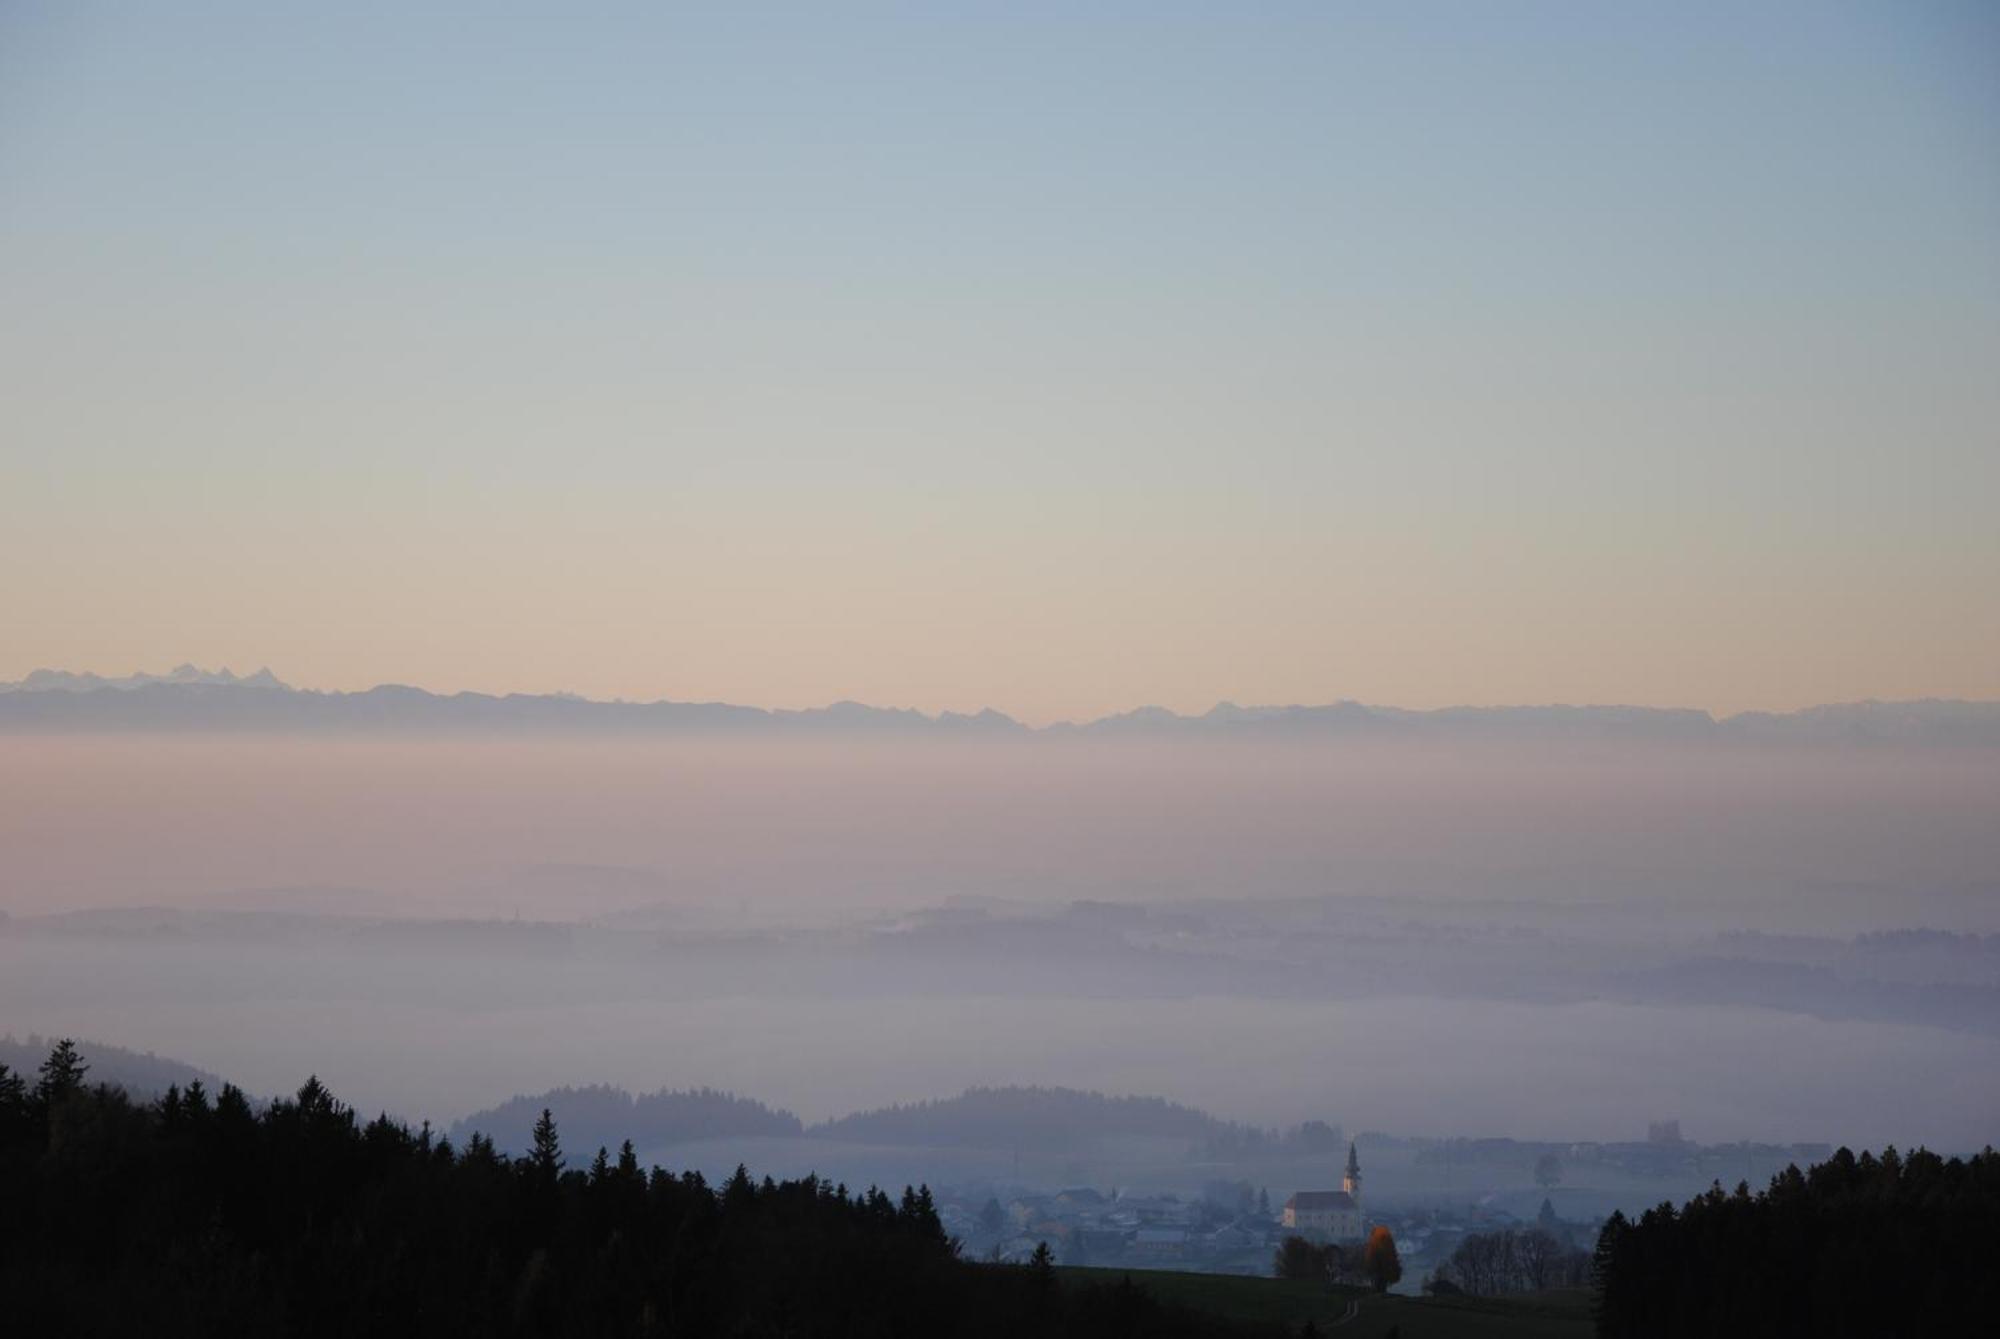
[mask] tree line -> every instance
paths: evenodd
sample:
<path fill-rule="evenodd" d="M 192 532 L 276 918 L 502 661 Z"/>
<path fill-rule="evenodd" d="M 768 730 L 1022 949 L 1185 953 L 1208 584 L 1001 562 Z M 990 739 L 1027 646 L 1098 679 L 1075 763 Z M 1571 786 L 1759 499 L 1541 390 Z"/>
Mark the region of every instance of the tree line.
<path fill-rule="evenodd" d="M 1584 1287 L 1590 1283 L 1592 1255 L 1573 1248 L 1546 1229 L 1538 1226 L 1524 1229 L 1468 1234 L 1426 1282 L 1426 1290 L 1438 1294 L 1467 1293 L 1477 1296 L 1493 1296 L 1550 1289 Z"/>
<path fill-rule="evenodd" d="M 1987 1331 L 2000 1313 L 2000 1271 L 1993 1267 L 1994 1242 L 2000 1241 L 2000 1157 L 1990 1148 L 1965 1160 L 1919 1151 L 1903 1156 L 1891 1146 L 1878 1156 L 1843 1149 L 1805 1173 L 1791 1166 L 1754 1196 L 1744 1183 L 1728 1194 L 1718 1185 L 1678 1210 L 1664 1203 L 1632 1221 L 1615 1213 L 1600 1233 L 1592 1268 L 1598 1294 L 1598 1333 L 1608 1339 L 1728 1333 L 1809 1336 L 1967 1334 Z"/>
<path fill-rule="evenodd" d="M 648 1147 L 720 1136 L 798 1136 L 804 1128 L 797 1115 L 748 1098 L 715 1089 L 662 1090 L 636 1095 L 608 1084 L 557 1088 L 535 1096 L 516 1096 L 455 1123 L 449 1133 L 461 1139 L 475 1130 L 513 1129 L 526 1132 L 542 1108 L 551 1109 L 569 1136 L 584 1147 L 615 1144 L 629 1137 Z"/>
<path fill-rule="evenodd" d="M 952 1098 L 900 1104 L 842 1116 L 808 1128 L 811 1137 L 847 1142 L 936 1146 L 968 1146 L 994 1148 L 1065 1149 L 1096 1138 L 1125 1136 L 1200 1139 L 1226 1126 L 1205 1112 L 1157 1097 L 1119 1096 L 1068 1088 L 1028 1086 L 993 1087 L 975 1086 Z"/>
<path fill-rule="evenodd" d="M 961 1260 L 926 1188 L 849 1190 L 813 1177 L 781 1182 L 737 1172 L 717 1186 L 695 1173 L 642 1167 L 630 1143 L 572 1162 L 550 1111 L 536 1119 L 525 1155 L 511 1158 L 482 1133 L 454 1141 L 382 1116 L 365 1122 L 316 1080 L 259 1108 L 231 1084 L 212 1094 L 199 1081 L 141 1103 L 114 1086 L 88 1084 L 88 1062 L 65 1040 L 28 1077 L 0 1066 L 0 1290 L 11 1332 L 49 1336 L 173 1333 L 360 1336 L 413 1332 L 442 1336 L 1015 1336 L 1181 1336 L 1274 1333 L 1171 1307 L 1128 1285 L 1063 1284 L 1043 1251 L 1038 1267 L 988 1267 Z"/>
<path fill-rule="evenodd" d="M 1377 1293 L 1385 1292 L 1402 1278 L 1403 1270 L 1394 1236 L 1386 1226 L 1375 1225 L 1362 1242 L 1346 1244 L 1317 1242 L 1296 1234 L 1285 1237 L 1273 1256 L 1273 1273 L 1276 1278 L 1373 1288 Z"/>
<path fill-rule="evenodd" d="M 1202 1160 L 1228 1162 L 1299 1156 L 1336 1155 L 1345 1150 L 1349 1141 L 1340 1124 L 1313 1119 L 1287 1129 L 1269 1131 L 1253 1125 L 1218 1121 L 1214 1130 L 1203 1139 L 1196 1151 Z"/>

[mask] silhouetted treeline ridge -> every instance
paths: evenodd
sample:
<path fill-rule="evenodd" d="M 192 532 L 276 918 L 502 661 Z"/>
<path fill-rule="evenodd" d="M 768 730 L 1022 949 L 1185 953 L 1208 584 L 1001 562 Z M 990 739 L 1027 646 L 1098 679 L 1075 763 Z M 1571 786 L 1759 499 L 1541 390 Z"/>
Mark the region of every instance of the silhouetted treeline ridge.
<path fill-rule="evenodd" d="M 1593 1257 L 1543 1226 L 1532 1226 L 1519 1230 L 1509 1229 L 1467 1235 L 1426 1282 L 1426 1291 L 1440 1295 L 1467 1293 L 1480 1297 L 1585 1286 L 1589 1282 Z"/>
<path fill-rule="evenodd" d="M 743 1168 L 721 1185 L 640 1165 L 630 1143 L 586 1157 L 568 1153 L 552 1115 L 538 1115 L 525 1156 L 512 1159 L 480 1135 L 459 1146 L 385 1117 L 364 1123 L 316 1080 L 258 1112 L 233 1085 L 212 1094 L 200 1082 L 141 1106 L 112 1085 L 90 1085 L 88 1060 L 63 1042 L 28 1076 L 0 1069 L 0 1300 L 11 1333 L 30 1335 L 247 1334 L 278 1336 L 884 1336 L 1172 1336 L 1277 1334 L 1171 1308 L 1132 1288 L 1061 1284 L 1043 1252 L 1034 1268 L 963 1262 L 926 1189 L 854 1192 L 816 1179 L 755 1181 Z"/>
<path fill-rule="evenodd" d="M 219 1077 L 179 1060 L 92 1041 L 78 1043 L 79 1050 L 89 1055 L 91 1082 L 109 1084 L 124 1089 L 129 1095 L 142 1100 L 154 1098 L 171 1086 L 201 1082 L 212 1090 L 220 1088 Z M 20 1040 L 9 1034 L 0 1037 L 0 1065 L 19 1075 L 36 1072 L 56 1042 L 32 1033 Z"/>
<path fill-rule="evenodd" d="M 462 1143 L 476 1132 L 489 1134 L 510 1150 L 526 1147 L 527 1132 L 542 1109 L 551 1111 L 572 1142 L 583 1147 L 614 1146 L 628 1138 L 641 1148 L 721 1136 L 784 1136 L 800 1134 L 804 1126 L 797 1116 L 755 1100 L 715 1089 L 661 1090 L 636 1096 L 616 1086 L 594 1085 L 582 1087 L 561 1087 L 536 1095 L 521 1095 L 468 1116 L 450 1126 L 449 1137 Z"/>
<path fill-rule="evenodd" d="M 1118 1096 L 1061 1087 L 1003 1086 L 970 1088 L 956 1097 L 896 1105 L 849 1114 L 808 1126 L 792 1113 L 748 1098 L 705 1088 L 634 1095 L 616 1086 L 596 1085 L 518 1096 L 454 1122 L 448 1133 L 461 1142 L 474 1132 L 523 1131 L 545 1107 L 580 1141 L 612 1143 L 629 1136 L 641 1149 L 722 1136 L 801 1136 L 841 1143 L 1059 1151 L 1099 1137 L 1152 1137 L 1185 1141 L 1191 1147 L 1230 1148 L 1283 1138 L 1220 1119 L 1198 1109 L 1151 1096 Z"/>
<path fill-rule="evenodd" d="M 1035 1149 L 1062 1148 L 1091 1138 L 1145 1136 L 1203 1141 L 1227 1135 L 1237 1128 L 1202 1111 L 1157 1097 L 1115 1096 L 1063 1087 L 971 1087 L 957 1097 L 897 1105 L 851 1114 L 810 1128 L 814 1137 L 859 1143 Z"/>
<path fill-rule="evenodd" d="M 1965 1160 L 1920 1151 L 1902 1157 L 1891 1147 L 1878 1157 L 1843 1149 L 1805 1173 L 1791 1166 L 1757 1195 L 1741 1184 L 1732 1195 L 1717 1185 L 1679 1210 L 1665 1203 L 1632 1222 L 1615 1213 L 1600 1234 L 1592 1271 L 1599 1290 L 1599 1334 L 1612 1339 L 1718 1334 L 1825 1336 L 1968 1334 L 1988 1332 L 2000 1314 L 2000 1275 L 1991 1256 L 2000 1235 L 2000 1157 L 1990 1148 Z"/>
<path fill-rule="evenodd" d="M 0 730 L 571 731 L 722 733 L 836 730 L 1020 734 L 1030 729 L 1000 711 L 926 713 L 846 701 L 803 710 L 770 709 L 719 702 L 598 701 L 567 694 L 440 693 L 390 683 L 354 693 L 293 689 L 264 670 L 246 678 L 184 666 L 165 676 L 136 675 L 120 679 L 42 669 L 0 688 Z M 1353 702 L 1243 706 L 1225 701 L 1198 715 L 1149 706 L 1088 721 L 1045 726 L 1038 734 L 1213 736 L 1385 739 L 1618 740 L 1683 742 L 2000 744 L 2000 702 L 1925 700 L 1828 704 L 1786 713 L 1750 712 L 1719 718 L 1699 709 L 1601 705 L 1464 706 L 1423 711 Z"/>

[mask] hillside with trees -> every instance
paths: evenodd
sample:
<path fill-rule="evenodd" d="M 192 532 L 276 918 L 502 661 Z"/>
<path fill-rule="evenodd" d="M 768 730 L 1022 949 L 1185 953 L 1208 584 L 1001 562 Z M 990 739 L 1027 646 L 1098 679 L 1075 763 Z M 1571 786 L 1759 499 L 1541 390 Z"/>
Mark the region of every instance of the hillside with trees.
<path fill-rule="evenodd" d="M 79 1044 L 89 1056 L 91 1082 L 116 1085 L 135 1098 L 148 1099 L 159 1095 L 172 1085 L 184 1087 L 198 1080 L 212 1090 L 220 1087 L 220 1080 L 215 1075 L 179 1060 L 93 1041 Z M 11 1034 L 0 1036 L 0 1065 L 18 1074 L 34 1073 L 57 1041 L 31 1033 L 21 1040 Z"/>
<path fill-rule="evenodd" d="M 703 1138 L 804 1136 L 836 1143 L 941 1148 L 971 1148 L 1050 1152 L 1069 1151 L 1102 1139 L 1156 1138 L 1180 1142 L 1208 1157 L 1337 1152 L 1346 1142 L 1338 1127 L 1314 1120 L 1286 1132 L 1268 1131 L 1220 1119 L 1201 1110 L 1152 1096 L 1115 1096 L 1063 1087 L 1003 1086 L 969 1088 L 957 1096 L 859 1111 L 808 1126 L 792 1113 L 737 1094 L 705 1088 L 634 1095 L 613 1085 L 589 1085 L 516 1096 L 454 1122 L 447 1133 L 460 1144 L 475 1131 L 491 1133 L 510 1149 L 508 1131 L 525 1131 L 545 1106 L 572 1137 L 586 1144 L 632 1139 L 638 1148 L 654 1148 Z"/>
<path fill-rule="evenodd" d="M 1573 1248 L 1546 1228 L 1537 1226 L 1466 1235 L 1427 1283 L 1427 1290 L 1442 1295 L 1463 1293 L 1481 1298 L 1584 1287 L 1590 1280 L 1592 1255 Z"/>
<path fill-rule="evenodd" d="M 1221 1137 L 1237 1128 L 1202 1111 L 1155 1097 L 1112 1097 L 1096 1092 L 1060 1087 L 971 1087 L 955 1098 L 897 1105 L 851 1114 L 810 1128 L 809 1133 L 818 1138 L 857 1143 L 1062 1150 L 1099 1137 L 1157 1137 L 1199 1142 Z"/>
<path fill-rule="evenodd" d="M 667 1090 L 635 1095 L 612 1085 L 555 1088 L 540 1094 L 518 1096 L 454 1122 L 447 1134 L 461 1144 L 475 1133 L 488 1133 L 510 1152 L 525 1146 L 525 1134 L 543 1109 L 550 1110 L 571 1141 L 579 1147 L 614 1146 L 627 1139 L 643 1149 L 698 1139 L 728 1136 L 797 1136 L 802 1130 L 801 1120 L 790 1112 L 768 1106 L 756 1100 L 713 1089 Z"/>
<path fill-rule="evenodd" d="M 1665 1203 L 1632 1222 L 1615 1213 L 1599 1236 L 1593 1271 L 1599 1297 L 1599 1333 L 1607 1339 L 1628 1339 L 1725 1333 L 1806 1336 L 1956 1334 L 1987 1333 L 2000 1313 L 2000 1277 L 1991 1255 L 2000 1235 L 2000 1156 L 1990 1148 L 1965 1160 L 1885 1149 L 1880 1157 L 1843 1150 L 1805 1172 L 1790 1167 L 1754 1196 L 1744 1184 L 1729 1194 L 1717 1186 L 1678 1210 Z"/>
<path fill-rule="evenodd" d="M 38 1335 L 177 1334 L 523 1336 L 719 1335 L 762 1336 L 1119 1336 L 1278 1335 L 1280 1327 L 1233 1323 L 1181 1309 L 1130 1286 L 1062 1283 L 1043 1250 L 1035 1267 L 983 1266 L 961 1261 L 925 1188 L 856 1192 L 815 1179 L 758 1182 L 741 1169 L 721 1185 L 640 1165 L 630 1143 L 572 1156 L 551 1113 L 537 1116 L 525 1156 L 510 1158 L 480 1134 L 462 1146 L 384 1117 L 364 1122 L 316 1080 L 258 1110 L 232 1085 L 212 1094 L 199 1081 L 142 1104 L 114 1086 L 89 1083 L 89 1060 L 64 1041 L 29 1076 L 0 1069 L 0 1285 L 11 1332 Z"/>

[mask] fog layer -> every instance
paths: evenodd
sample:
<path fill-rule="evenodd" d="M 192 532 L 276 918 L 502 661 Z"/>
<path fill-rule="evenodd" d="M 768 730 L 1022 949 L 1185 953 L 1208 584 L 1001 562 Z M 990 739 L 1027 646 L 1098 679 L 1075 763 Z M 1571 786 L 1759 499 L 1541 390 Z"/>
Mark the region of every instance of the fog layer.
<path fill-rule="evenodd" d="M 654 739 L 73 735 L 0 737 L 0 1031 L 74 1033 L 178 1056 L 261 1091 L 292 1087 L 311 1067 L 356 1101 L 444 1121 L 517 1092 L 563 1083 L 727 1086 L 814 1117 L 986 1083 L 1055 1083 L 1163 1095 L 1253 1123 L 1328 1117 L 1355 1129 L 1620 1139 L 1673 1115 L 1696 1137 L 1975 1145 L 1995 1136 L 2000 1100 L 2000 940 L 2000 900 L 2000 754 L 1984 748 L 1003 738 Z"/>

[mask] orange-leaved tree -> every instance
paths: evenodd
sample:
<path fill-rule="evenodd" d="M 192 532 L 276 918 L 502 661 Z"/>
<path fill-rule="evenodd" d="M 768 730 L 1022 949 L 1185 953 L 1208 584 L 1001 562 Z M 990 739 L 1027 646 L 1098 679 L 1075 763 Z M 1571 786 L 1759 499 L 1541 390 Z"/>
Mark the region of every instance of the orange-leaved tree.
<path fill-rule="evenodd" d="M 1364 1272 L 1378 1293 L 1384 1292 L 1402 1277 L 1402 1268 L 1393 1235 L 1387 1227 L 1378 1225 L 1369 1233 L 1364 1250 Z"/>

